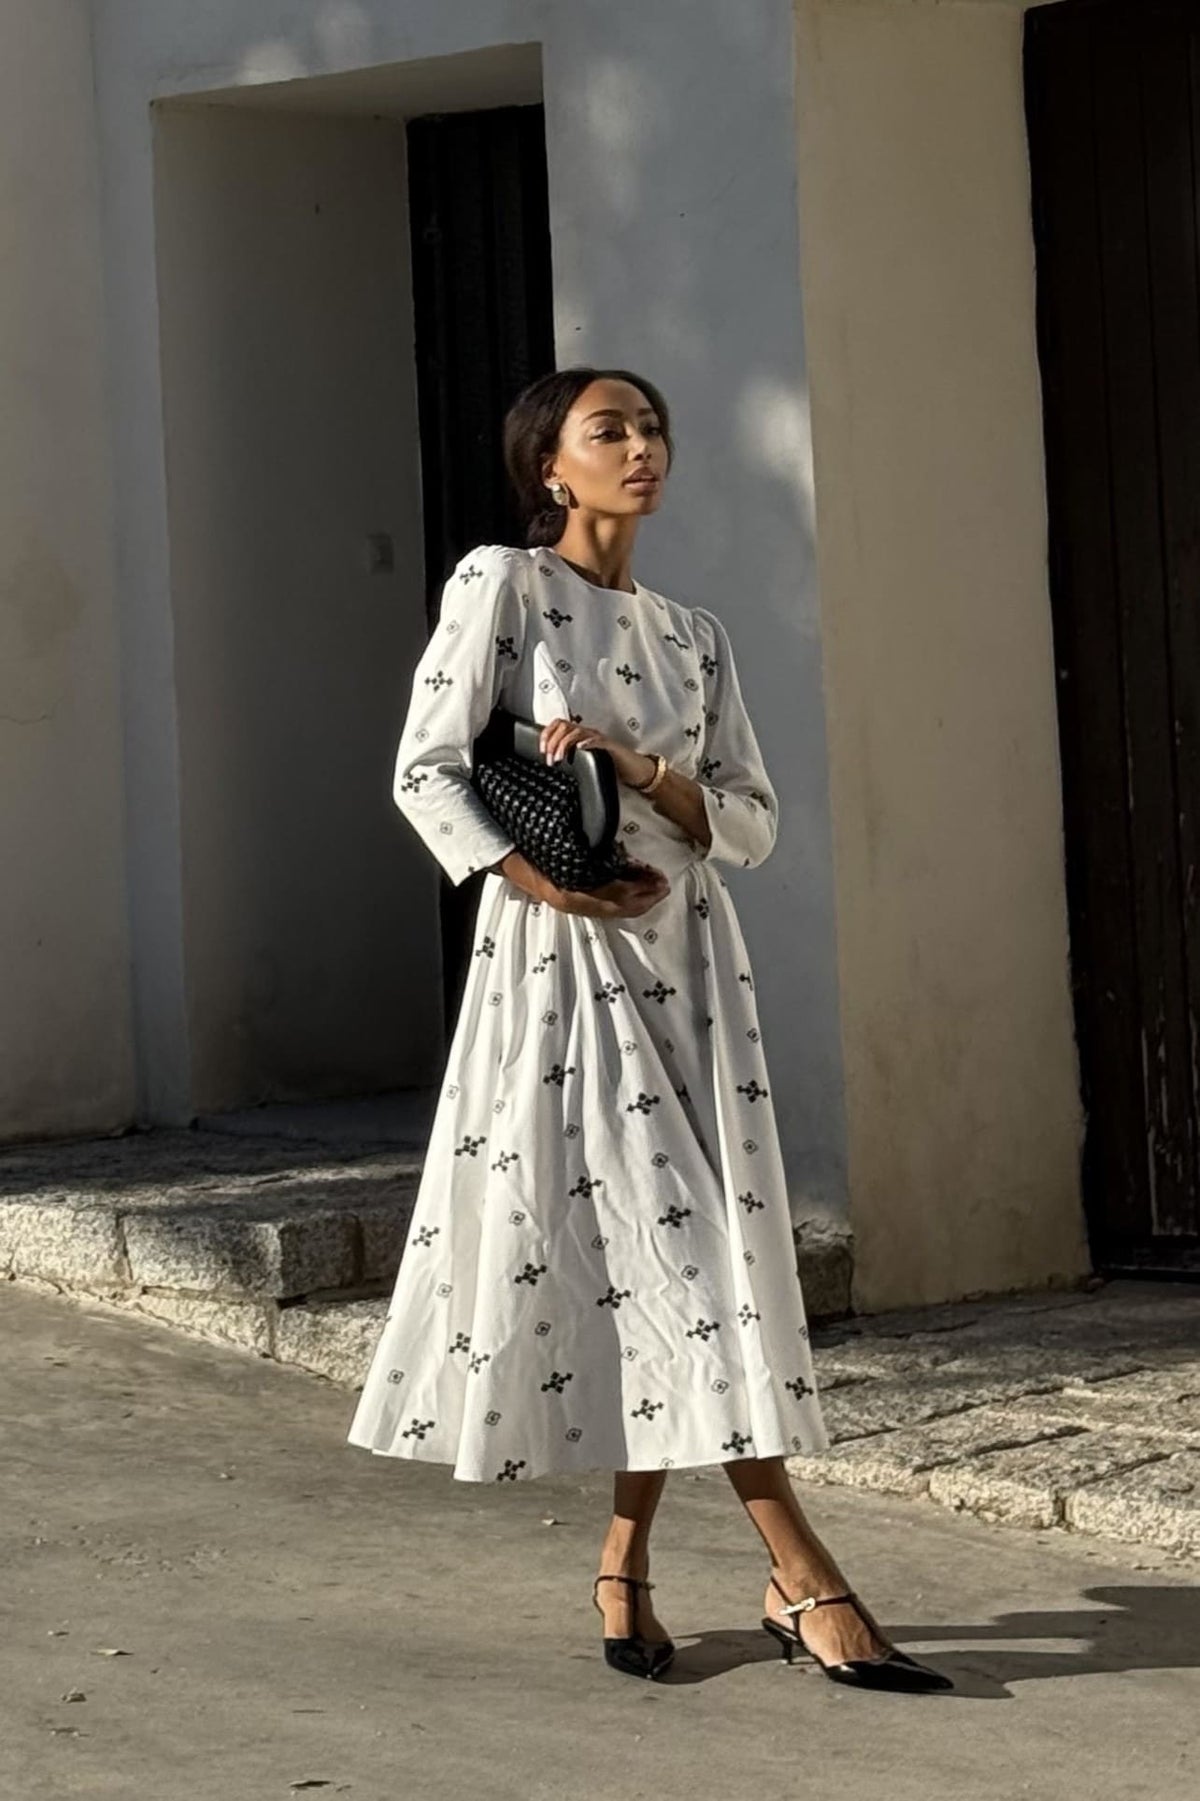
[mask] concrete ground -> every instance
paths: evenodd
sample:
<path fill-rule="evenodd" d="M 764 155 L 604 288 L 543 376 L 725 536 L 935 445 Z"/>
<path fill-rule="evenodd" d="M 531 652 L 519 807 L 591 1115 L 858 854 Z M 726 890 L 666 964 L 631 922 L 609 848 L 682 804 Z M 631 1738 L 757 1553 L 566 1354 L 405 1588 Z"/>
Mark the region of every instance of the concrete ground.
<path fill-rule="evenodd" d="M 0 1292 L 1 1687 L 5 1719 L 0 1768 L 3 1801 L 249 1801 L 307 1793 L 371 1801 L 700 1801 L 816 1794 L 868 1801 L 1053 1800 L 1078 1793 L 1172 1801 L 1197 1793 L 1200 1621 L 1197 1568 L 1157 1552 L 986 1523 L 917 1501 L 834 1488 L 803 1490 L 811 1516 L 892 1634 L 954 1676 L 956 1693 L 919 1697 L 861 1694 L 827 1683 L 813 1667 L 786 1669 L 758 1627 L 765 1559 L 721 1471 L 675 1472 L 668 1483 L 653 1545 L 657 1603 L 680 1648 L 673 1680 L 643 1686 L 604 1667 L 589 1589 L 608 1496 L 607 1478 L 546 1480 L 499 1490 L 455 1482 L 446 1469 L 376 1458 L 344 1442 L 354 1396 L 346 1388 L 126 1316 L 10 1287 Z"/>

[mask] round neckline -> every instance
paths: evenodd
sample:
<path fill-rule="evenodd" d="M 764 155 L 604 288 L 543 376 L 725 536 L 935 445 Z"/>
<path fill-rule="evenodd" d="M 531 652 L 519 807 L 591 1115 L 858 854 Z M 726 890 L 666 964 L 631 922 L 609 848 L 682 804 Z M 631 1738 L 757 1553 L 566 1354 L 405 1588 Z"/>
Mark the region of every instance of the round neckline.
<path fill-rule="evenodd" d="M 555 557 L 556 561 L 570 577 L 592 591 L 612 597 L 619 597 L 626 600 L 642 598 L 647 592 L 634 577 L 634 590 L 614 589 L 590 582 L 584 577 L 555 549 L 549 546 L 540 546 L 534 554 L 543 554 L 547 552 Z"/>

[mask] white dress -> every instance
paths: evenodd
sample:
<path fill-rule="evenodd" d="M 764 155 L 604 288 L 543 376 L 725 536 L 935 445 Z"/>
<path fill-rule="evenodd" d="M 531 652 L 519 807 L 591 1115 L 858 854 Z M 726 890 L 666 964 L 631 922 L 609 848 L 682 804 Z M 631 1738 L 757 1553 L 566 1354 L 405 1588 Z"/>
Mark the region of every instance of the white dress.
<path fill-rule="evenodd" d="M 514 847 L 469 787 L 470 747 L 496 703 L 539 723 L 566 716 L 667 759 L 700 782 L 713 841 L 707 851 L 627 784 L 619 786 L 623 843 L 670 878 L 670 893 L 641 916 L 600 921 L 539 904 L 494 870 L 483 880 L 469 967 L 403 1259 L 347 1439 L 378 1454 L 447 1463 L 462 1481 L 522 1480 L 553 1472 L 696 1466 L 826 1449 L 749 956 L 719 862 L 750 868 L 766 859 L 776 839 L 778 804 L 745 709 L 726 629 L 712 612 L 675 603 L 637 583 L 634 594 L 590 584 L 553 550 L 484 545 L 462 558 L 444 586 L 439 622 L 416 668 L 396 765 L 395 802 L 456 885 Z"/>

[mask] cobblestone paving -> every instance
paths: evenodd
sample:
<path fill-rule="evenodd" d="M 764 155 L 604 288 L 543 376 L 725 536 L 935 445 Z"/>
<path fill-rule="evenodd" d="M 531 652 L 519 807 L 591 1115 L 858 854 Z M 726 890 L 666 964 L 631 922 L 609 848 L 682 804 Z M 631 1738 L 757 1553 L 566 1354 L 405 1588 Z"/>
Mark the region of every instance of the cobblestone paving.
<path fill-rule="evenodd" d="M 1151 1547 L 1181 1558 L 1200 1558 L 1200 1286 L 1117 1281 L 1070 1294 L 1043 1294 L 855 1319 L 813 1333 L 816 1363 L 832 1445 L 822 1456 L 789 1458 L 787 1467 L 804 1482 L 839 1485 L 913 1497 L 1019 1527 L 1093 1534 Z"/>

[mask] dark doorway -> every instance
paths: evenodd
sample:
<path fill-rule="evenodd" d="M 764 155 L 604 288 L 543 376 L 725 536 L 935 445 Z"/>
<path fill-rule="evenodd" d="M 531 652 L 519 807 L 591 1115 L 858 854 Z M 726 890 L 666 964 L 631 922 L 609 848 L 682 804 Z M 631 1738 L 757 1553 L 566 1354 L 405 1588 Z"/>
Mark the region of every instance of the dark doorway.
<path fill-rule="evenodd" d="M 1200 17 L 1193 0 L 1060 0 L 1025 17 L 1025 78 L 1032 170 L 1050 527 L 1050 569 L 1063 779 L 1074 1001 L 1086 1115 L 1083 1180 L 1094 1257 L 1100 1270 L 1179 1274 L 1200 1269 L 1200 1179 L 1197 1130 L 1200 838 L 1200 308 L 1197 215 L 1200 144 Z"/>
<path fill-rule="evenodd" d="M 525 385 L 555 367 L 544 109 L 538 104 L 424 117 L 409 122 L 407 136 L 428 622 L 434 626 L 443 584 L 459 557 L 478 543 L 522 543 L 502 461 L 501 428 L 505 408 Z M 457 887 L 443 879 L 440 899 L 446 1021 L 458 1016 L 483 873 Z"/>

